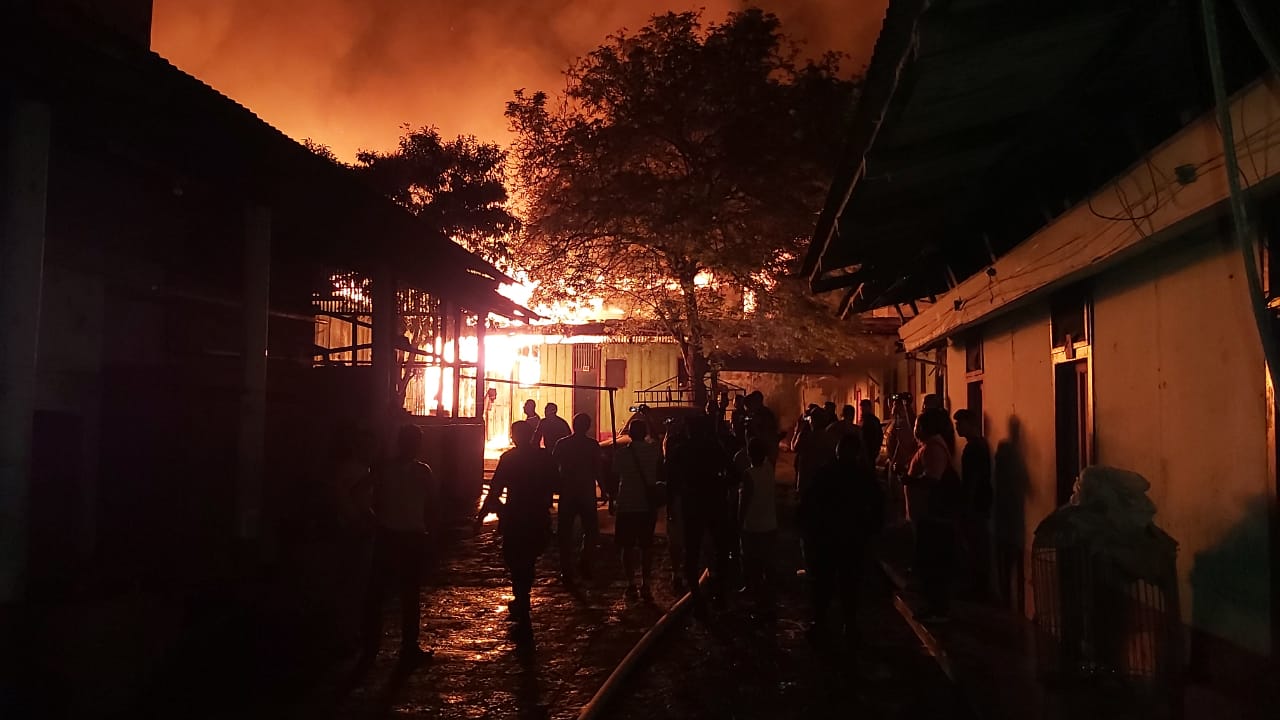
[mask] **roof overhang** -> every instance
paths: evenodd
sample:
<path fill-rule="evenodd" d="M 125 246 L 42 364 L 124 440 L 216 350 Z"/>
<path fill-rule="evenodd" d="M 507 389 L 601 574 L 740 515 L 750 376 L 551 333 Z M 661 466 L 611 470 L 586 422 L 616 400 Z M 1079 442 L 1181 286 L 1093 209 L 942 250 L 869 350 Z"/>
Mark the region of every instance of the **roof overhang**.
<path fill-rule="evenodd" d="M 899 333 L 907 352 L 921 349 L 1020 306 L 1052 290 L 1097 273 L 1215 217 L 1229 198 L 1222 139 L 1214 113 L 1197 119 L 1124 172 L 993 263 L 988 270 L 967 278 L 901 327 Z M 1280 183 L 1280 79 L 1270 75 L 1236 94 L 1230 103 L 1240 168 L 1251 194 L 1267 194 Z"/>
<path fill-rule="evenodd" d="M 465 249 L 373 188 L 352 172 L 313 153 L 226 96 L 144 48 L 81 32 L 74 27 L 52 27 L 38 16 L 17 16 L 19 26 L 1 52 L 7 70 L 0 88 L 6 93 L 31 97 L 49 103 L 63 143 L 74 143 L 84 152 L 103 154 L 171 179 L 175 186 L 204 187 L 221 196 L 272 208 L 273 253 L 276 257 L 303 258 L 363 272 L 392 268 L 406 283 L 442 297 L 464 293 L 468 302 L 514 319 L 537 316 L 496 293 L 499 284 L 516 281 L 488 262 Z"/>
<path fill-rule="evenodd" d="M 843 309 L 851 314 L 948 292 L 957 278 L 979 271 L 1082 199 L 1209 106 L 1201 39 L 1198 35 L 1198 3 L 1192 0 L 1090 0 L 1050 4 L 1010 0 L 891 0 L 830 191 L 803 265 L 812 292 L 850 291 Z M 1225 42 L 1243 48 L 1232 60 L 1228 86 L 1239 89 L 1259 74 L 1262 59 L 1252 57 L 1239 28 L 1225 28 Z"/>

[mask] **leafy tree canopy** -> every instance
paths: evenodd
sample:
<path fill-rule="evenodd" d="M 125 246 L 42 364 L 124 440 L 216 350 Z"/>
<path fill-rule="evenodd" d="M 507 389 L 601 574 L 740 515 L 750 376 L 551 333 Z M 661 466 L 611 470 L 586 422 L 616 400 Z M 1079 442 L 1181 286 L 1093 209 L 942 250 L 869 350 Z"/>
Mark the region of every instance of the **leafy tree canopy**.
<path fill-rule="evenodd" d="M 481 142 L 473 136 L 459 136 L 452 140 L 444 140 L 434 126 L 413 127 L 405 124 L 397 148 L 387 152 L 361 150 L 350 167 L 383 193 L 422 218 L 466 248 L 501 266 L 511 261 L 508 237 L 519 229 L 520 222 L 508 209 L 508 194 L 505 183 L 507 152 L 497 144 Z M 303 144 L 321 156 L 341 164 L 328 147 L 306 139 Z"/>
<path fill-rule="evenodd" d="M 505 112 L 517 137 L 512 154 L 526 218 L 514 252 L 539 286 L 534 300 L 553 301 L 595 296 L 626 303 L 660 323 L 680 345 L 691 376 L 702 379 L 718 354 L 745 351 L 794 360 L 850 357 L 852 337 L 793 275 L 824 199 L 841 130 L 858 84 L 840 76 L 836 54 L 802 62 L 774 15 L 753 9 L 729 14 L 722 23 L 705 23 L 698 12 L 660 14 L 635 34 L 621 31 L 568 67 L 565 91 L 554 99 L 542 92 L 517 91 Z"/>

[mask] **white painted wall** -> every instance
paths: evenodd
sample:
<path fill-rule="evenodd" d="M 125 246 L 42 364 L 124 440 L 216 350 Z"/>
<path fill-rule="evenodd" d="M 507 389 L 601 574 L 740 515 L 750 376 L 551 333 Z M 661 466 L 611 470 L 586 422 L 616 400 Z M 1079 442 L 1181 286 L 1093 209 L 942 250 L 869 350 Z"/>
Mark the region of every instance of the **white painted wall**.
<path fill-rule="evenodd" d="M 1158 507 L 1157 523 L 1180 542 L 1179 569 L 1183 614 L 1194 626 L 1254 652 L 1269 653 L 1269 596 L 1268 503 L 1274 503 L 1274 484 L 1268 469 L 1267 409 L 1264 359 L 1248 305 L 1241 258 L 1225 239 L 1202 235 L 1189 238 L 1097 278 L 1094 295 L 1094 370 L 1095 424 L 1099 462 L 1138 471 L 1152 483 L 1151 497 Z"/>
<path fill-rule="evenodd" d="M 1194 627 L 1256 653 L 1269 654 L 1270 572 L 1267 510 L 1275 504 L 1275 482 L 1269 471 L 1266 385 L 1262 351 L 1249 313 L 1240 257 L 1224 239 L 1202 235 L 1174 242 L 1093 279 L 1092 384 L 1096 462 L 1137 471 L 1152 483 L 1150 495 L 1159 510 L 1155 521 L 1180 543 L 1178 566 L 1183 619 Z M 984 349 L 984 411 L 988 438 L 997 455 L 997 502 L 1011 500 L 1002 513 L 1014 523 L 997 523 L 998 541 L 1022 543 L 1027 571 L 1025 613 L 1032 615 L 1029 550 L 1034 527 L 1054 509 L 1056 489 L 1054 391 L 1048 306 L 1041 303 L 996 319 L 981 327 Z M 962 343 L 950 347 L 948 389 L 952 409 L 967 405 Z M 1019 502 L 1011 498 L 1007 480 L 1021 476 L 1017 462 L 1025 464 L 1026 496 Z M 1010 424 L 1015 418 L 1021 430 L 1015 443 Z M 1019 529 L 1015 512 L 1020 508 L 1025 521 Z"/>
<path fill-rule="evenodd" d="M 1054 509 L 1056 497 L 1055 431 L 1049 314 L 1047 305 L 1036 305 L 990 322 L 983 328 L 984 358 L 984 418 L 988 441 L 996 457 L 994 529 L 998 547 L 1006 548 L 1014 565 L 1010 583 L 1015 603 L 1021 595 L 1023 612 L 1032 614 L 1030 559 L 1031 536 L 1037 524 Z M 951 409 L 967 407 L 967 383 L 962 345 L 958 343 L 949 351 L 947 385 Z"/>

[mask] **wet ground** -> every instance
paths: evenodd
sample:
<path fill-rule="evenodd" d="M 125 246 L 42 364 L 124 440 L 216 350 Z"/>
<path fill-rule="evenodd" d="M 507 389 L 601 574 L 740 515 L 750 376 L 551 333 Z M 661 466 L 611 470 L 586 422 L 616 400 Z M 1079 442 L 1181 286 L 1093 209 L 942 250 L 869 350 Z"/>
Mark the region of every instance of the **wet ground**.
<path fill-rule="evenodd" d="M 622 658 L 674 600 L 665 577 L 655 577 L 655 603 L 626 600 L 616 557 L 606 538 L 599 554 L 595 579 L 568 587 L 558 579 L 558 554 L 552 546 L 539 562 L 539 577 L 533 593 L 533 635 L 514 632 L 506 617 L 511 592 L 501 558 L 501 541 L 489 523 L 477 533 L 465 529 L 424 595 L 422 646 L 434 649 L 434 660 L 413 669 L 398 665 L 394 653 L 399 644 L 395 602 L 388 609 L 382 654 L 369 674 L 350 682 L 349 665 L 339 665 L 306 692 L 261 714 L 276 717 L 317 718 L 547 718 L 573 718 Z"/>
<path fill-rule="evenodd" d="M 961 697 L 893 606 L 887 586 L 874 576 L 865 589 L 860 620 L 861 643 L 853 650 L 827 637 L 815 645 L 806 636 L 807 610 L 804 581 L 793 574 L 799 563 L 799 544 L 792 532 L 780 537 L 784 579 L 776 621 L 753 620 L 744 602 L 704 622 L 691 620 L 660 643 L 620 695 L 606 716 L 611 720 L 640 720 L 658 717 L 740 720 L 792 718 L 925 718 L 941 720 L 971 717 Z"/>
<path fill-rule="evenodd" d="M 554 541 L 540 561 L 533 599 L 533 636 L 512 635 L 505 610 L 511 594 L 501 558 L 501 541 L 489 523 L 482 528 L 456 527 L 423 594 L 423 646 L 435 649 L 434 661 L 414 668 L 397 665 L 398 609 L 393 602 L 387 609 L 382 654 L 367 675 L 352 676 L 353 658 L 307 657 L 325 638 L 299 636 L 290 641 L 278 636 L 281 618 L 300 613 L 340 586 L 285 598 L 282 608 L 257 610 L 265 622 L 228 621 L 227 627 L 251 628 L 246 635 L 205 652 L 196 647 L 145 715 L 153 717 L 346 719 L 383 718 L 574 718 L 623 657 L 675 599 L 670 589 L 665 542 L 659 537 L 654 604 L 627 600 L 610 535 L 602 535 L 595 580 L 570 589 L 557 579 L 558 559 Z M 864 642 L 855 652 L 813 646 L 806 637 L 807 609 L 804 581 L 794 575 L 800 559 L 795 533 L 784 532 L 779 544 L 783 582 L 776 621 L 752 620 L 749 606 L 735 595 L 726 609 L 700 621 L 690 618 L 670 629 L 608 706 L 605 717 L 616 719 L 675 717 L 719 719 L 863 717 L 876 718 L 967 718 L 953 688 L 892 605 L 886 583 L 868 586 L 861 623 Z M 601 509 L 602 531 L 609 533 L 612 519 Z M 358 594 L 358 581 L 346 584 Z"/>

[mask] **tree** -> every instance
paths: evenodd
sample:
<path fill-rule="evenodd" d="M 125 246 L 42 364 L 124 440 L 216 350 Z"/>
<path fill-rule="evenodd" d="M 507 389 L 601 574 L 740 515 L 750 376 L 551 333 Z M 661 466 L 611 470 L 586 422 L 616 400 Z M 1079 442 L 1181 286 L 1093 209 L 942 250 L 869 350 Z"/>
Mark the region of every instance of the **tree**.
<path fill-rule="evenodd" d="M 396 149 L 390 152 L 359 151 L 354 169 L 385 194 L 469 250 L 498 265 L 504 265 L 511 261 L 507 238 L 519 228 L 519 221 L 508 209 L 508 194 L 505 182 L 507 152 L 496 144 L 480 142 L 473 136 L 461 136 L 449 141 L 443 140 L 435 127 L 425 126 L 415 130 L 407 125 Z"/>
<path fill-rule="evenodd" d="M 525 207 L 525 224 L 514 252 L 538 285 L 535 300 L 552 301 L 597 296 L 626 302 L 661 325 L 679 345 L 699 404 L 706 398 L 703 381 L 719 355 L 744 351 L 796 360 L 849 357 L 853 336 L 793 276 L 823 201 L 832 170 L 832 154 L 858 85 L 839 76 L 836 54 L 798 63 L 796 46 L 783 36 L 777 16 L 754 9 L 729 14 L 725 22 L 704 25 L 699 12 L 660 14 L 636 34 L 621 31 L 568 67 L 565 92 L 553 101 L 546 93 L 517 91 L 506 112 L 517 138 L 513 147 L 515 173 Z"/>

